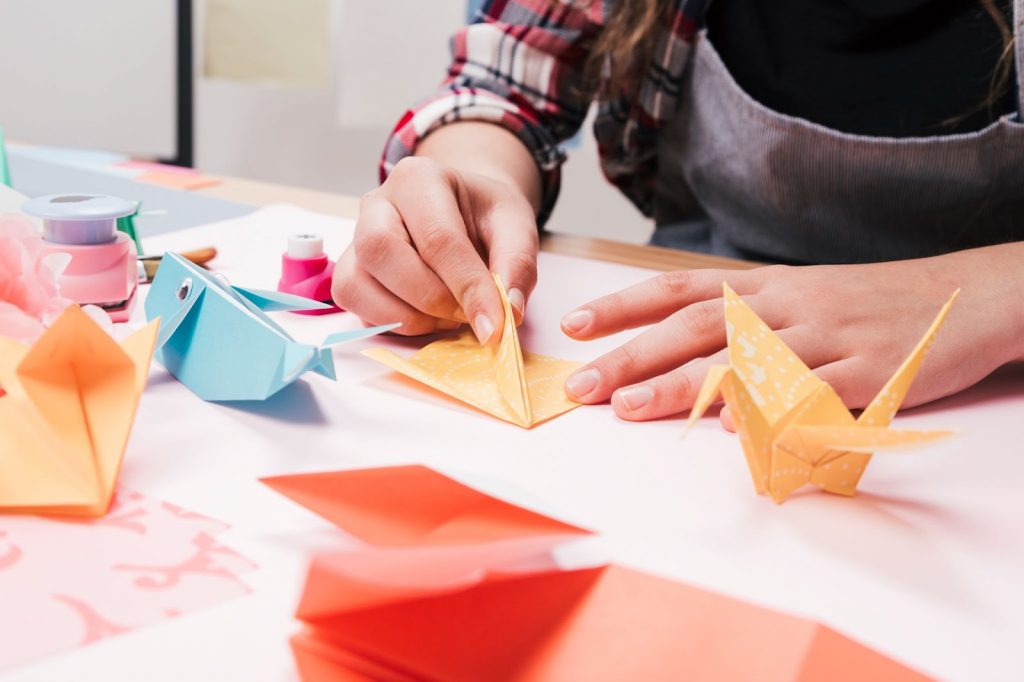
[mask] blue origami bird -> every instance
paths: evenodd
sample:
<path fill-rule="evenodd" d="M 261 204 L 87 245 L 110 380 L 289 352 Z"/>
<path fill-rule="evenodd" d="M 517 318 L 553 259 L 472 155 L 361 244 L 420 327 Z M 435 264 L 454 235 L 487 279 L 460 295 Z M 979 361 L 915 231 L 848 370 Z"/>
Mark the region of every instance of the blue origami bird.
<path fill-rule="evenodd" d="M 330 345 L 375 335 L 400 326 L 393 324 L 334 334 L 327 337 L 321 347 L 299 343 L 263 312 L 268 311 L 308 310 L 330 307 L 323 303 L 274 291 L 258 290 L 229 285 L 177 254 L 167 253 L 163 258 L 145 302 L 146 319 L 162 319 L 155 357 L 169 372 L 201 398 L 210 401 L 264 400 L 310 370 L 334 380 L 336 376 Z"/>

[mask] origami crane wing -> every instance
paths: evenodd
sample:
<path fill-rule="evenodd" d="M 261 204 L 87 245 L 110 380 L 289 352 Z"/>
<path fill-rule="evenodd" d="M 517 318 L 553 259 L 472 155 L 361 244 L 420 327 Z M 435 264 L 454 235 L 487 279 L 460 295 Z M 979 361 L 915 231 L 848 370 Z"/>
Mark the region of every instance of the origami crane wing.
<path fill-rule="evenodd" d="M 884 426 L 889 424 L 902 403 L 923 362 L 925 355 L 932 345 L 939 329 L 944 322 L 960 292 L 958 288 L 944 305 L 924 335 L 899 368 L 858 418 L 858 423 L 867 426 Z"/>
<path fill-rule="evenodd" d="M 898 430 L 887 427 L 867 427 L 857 425 L 853 426 L 790 426 L 776 439 L 775 444 L 792 452 L 822 453 L 820 463 L 826 463 L 846 452 L 870 453 L 882 449 L 892 450 L 901 449 L 910 449 L 952 436 L 955 432 L 948 430 Z"/>

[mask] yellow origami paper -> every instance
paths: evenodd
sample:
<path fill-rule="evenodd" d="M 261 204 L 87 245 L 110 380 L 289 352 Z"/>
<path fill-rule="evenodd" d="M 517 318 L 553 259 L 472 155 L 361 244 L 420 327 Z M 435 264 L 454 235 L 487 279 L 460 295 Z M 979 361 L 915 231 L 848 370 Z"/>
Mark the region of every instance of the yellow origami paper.
<path fill-rule="evenodd" d="M 0 385 L 7 393 L 0 398 L 0 512 L 98 516 L 107 512 L 140 396 L 145 386 L 158 328 L 156 320 L 118 344 L 77 306 L 70 306 L 31 347 L 0 336 Z"/>
<path fill-rule="evenodd" d="M 500 278 L 494 276 L 503 305 L 505 321 L 500 341 L 495 348 L 481 345 L 470 330 L 457 337 L 431 343 L 406 360 L 385 348 L 366 349 L 363 354 L 388 366 L 400 373 L 501 419 L 527 429 L 579 406 L 566 397 L 563 387 L 565 379 L 578 367 L 579 363 L 522 352 L 510 304 Z"/>
<path fill-rule="evenodd" d="M 689 429 L 721 393 L 729 407 L 758 494 L 768 493 L 777 504 L 808 482 L 833 493 L 852 496 L 874 450 L 918 445 L 951 435 L 949 431 L 892 430 L 888 428 L 959 291 L 954 293 L 913 351 L 856 420 L 830 385 L 818 378 L 757 316 L 727 284 L 724 290 L 729 365 L 712 366 L 690 414 Z"/>

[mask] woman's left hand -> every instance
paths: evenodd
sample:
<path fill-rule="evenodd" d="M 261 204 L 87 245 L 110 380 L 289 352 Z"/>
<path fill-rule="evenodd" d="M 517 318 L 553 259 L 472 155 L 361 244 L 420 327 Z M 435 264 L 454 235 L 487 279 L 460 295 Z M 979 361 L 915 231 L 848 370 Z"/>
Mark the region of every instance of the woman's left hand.
<path fill-rule="evenodd" d="M 953 394 L 976 383 L 1002 364 L 1024 358 L 1024 242 L 969 250 L 932 258 L 863 265 L 767 266 L 745 271 L 703 270 L 670 272 L 585 305 L 562 318 L 563 332 L 578 340 L 593 339 L 638 326 L 655 325 L 629 342 L 579 369 L 565 383 L 570 398 L 589 405 L 610 399 L 617 415 L 626 420 L 649 420 L 690 409 L 710 365 L 727 363 L 721 284 L 726 281 L 819 377 L 833 386 L 849 408 L 864 407 L 909 354 L 955 288 L 962 289 L 904 404 L 910 407 Z"/>

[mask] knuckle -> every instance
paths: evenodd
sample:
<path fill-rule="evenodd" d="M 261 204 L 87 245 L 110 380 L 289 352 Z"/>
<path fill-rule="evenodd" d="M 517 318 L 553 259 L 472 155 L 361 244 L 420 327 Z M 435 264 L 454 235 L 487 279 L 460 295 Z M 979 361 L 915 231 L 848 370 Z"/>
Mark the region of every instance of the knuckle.
<path fill-rule="evenodd" d="M 714 301 L 708 301 L 691 305 L 676 313 L 677 321 L 683 333 L 696 337 L 708 337 L 725 331 L 722 322 L 722 315 L 721 306 Z"/>
<path fill-rule="evenodd" d="M 619 378 L 631 375 L 641 364 L 642 360 L 642 355 L 639 348 L 633 343 L 628 343 L 619 348 L 607 357 L 607 373 L 614 378 Z"/>
<path fill-rule="evenodd" d="M 389 179 L 393 178 L 397 181 L 401 180 L 409 176 L 415 176 L 425 171 L 435 164 L 431 159 L 425 157 L 415 156 L 406 156 L 398 161 L 394 166 L 389 176 Z"/>
<path fill-rule="evenodd" d="M 456 300 L 461 303 L 464 310 L 471 317 L 485 307 L 486 293 L 494 290 L 493 281 L 480 276 L 457 277 L 452 292 Z"/>
<path fill-rule="evenodd" d="M 366 209 L 366 207 L 381 199 L 382 195 L 382 191 L 378 188 L 365 192 L 360 199 L 360 212 Z"/>
<path fill-rule="evenodd" d="M 665 390 L 657 392 L 663 395 L 665 400 L 676 402 L 685 402 L 688 406 L 695 396 L 696 383 L 690 373 L 685 370 L 680 370 L 671 375 Z"/>
<path fill-rule="evenodd" d="M 425 313 L 441 317 L 449 315 L 452 311 L 452 307 L 449 293 L 436 287 L 420 287 L 418 290 L 418 296 L 415 304 L 417 308 Z"/>
<path fill-rule="evenodd" d="M 456 234 L 454 230 L 440 222 L 436 221 L 421 228 L 418 243 L 418 248 L 424 256 L 437 258 L 447 255 L 452 249 L 456 242 Z"/>
<path fill-rule="evenodd" d="M 354 284 L 355 280 L 349 267 L 339 267 L 335 271 L 332 281 L 331 290 L 331 294 L 333 299 L 337 304 L 346 309 L 351 310 L 356 299 L 356 288 Z"/>
<path fill-rule="evenodd" d="M 759 267 L 756 271 L 762 285 L 771 284 L 785 279 L 792 266 L 781 264 L 773 264 Z"/>
<path fill-rule="evenodd" d="M 594 312 L 596 318 L 600 318 L 604 316 L 615 316 L 621 313 L 626 307 L 626 303 L 625 298 L 621 292 L 614 292 L 604 296 L 591 304 L 591 307 Z"/>
<path fill-rule="evenodd" d="M 434 331 L 434 325 L 432 321 L 424 316 L 412 313 L 400 316 L 398 320 L 401 324 L 395 331 L 402 335 L 409 336 L 416 336 L 426 334 Z"/>
<path fill-rule="evenodd" d="M 393 246 L 393 237 L 388 234 L 386 230 L 376 227 L 368 227 L 359 233 L 353 243 L 354 254 L 357 261 L 369 269 L 374 269 L 387 261 L 389 253 Z"/>
<path fill-rule="evenodd" d="M 656 277 L 655 281 L 658 288 L 662 294 L 672 297 L 677 297 L 686 293 L 691 289 L 694 283 L 694 276 L 692 272 L 680 270 L 678 271 L 670 271 Z"/>
<path fill-rule="evenodd" d="M 517 250 L 505 254 L 505 258 L 509 266 L 511 272 L 516 274 L 520 278 L 531 284 L 535 282 L 537 278 L 537 265 L 535 253 Z"/>

